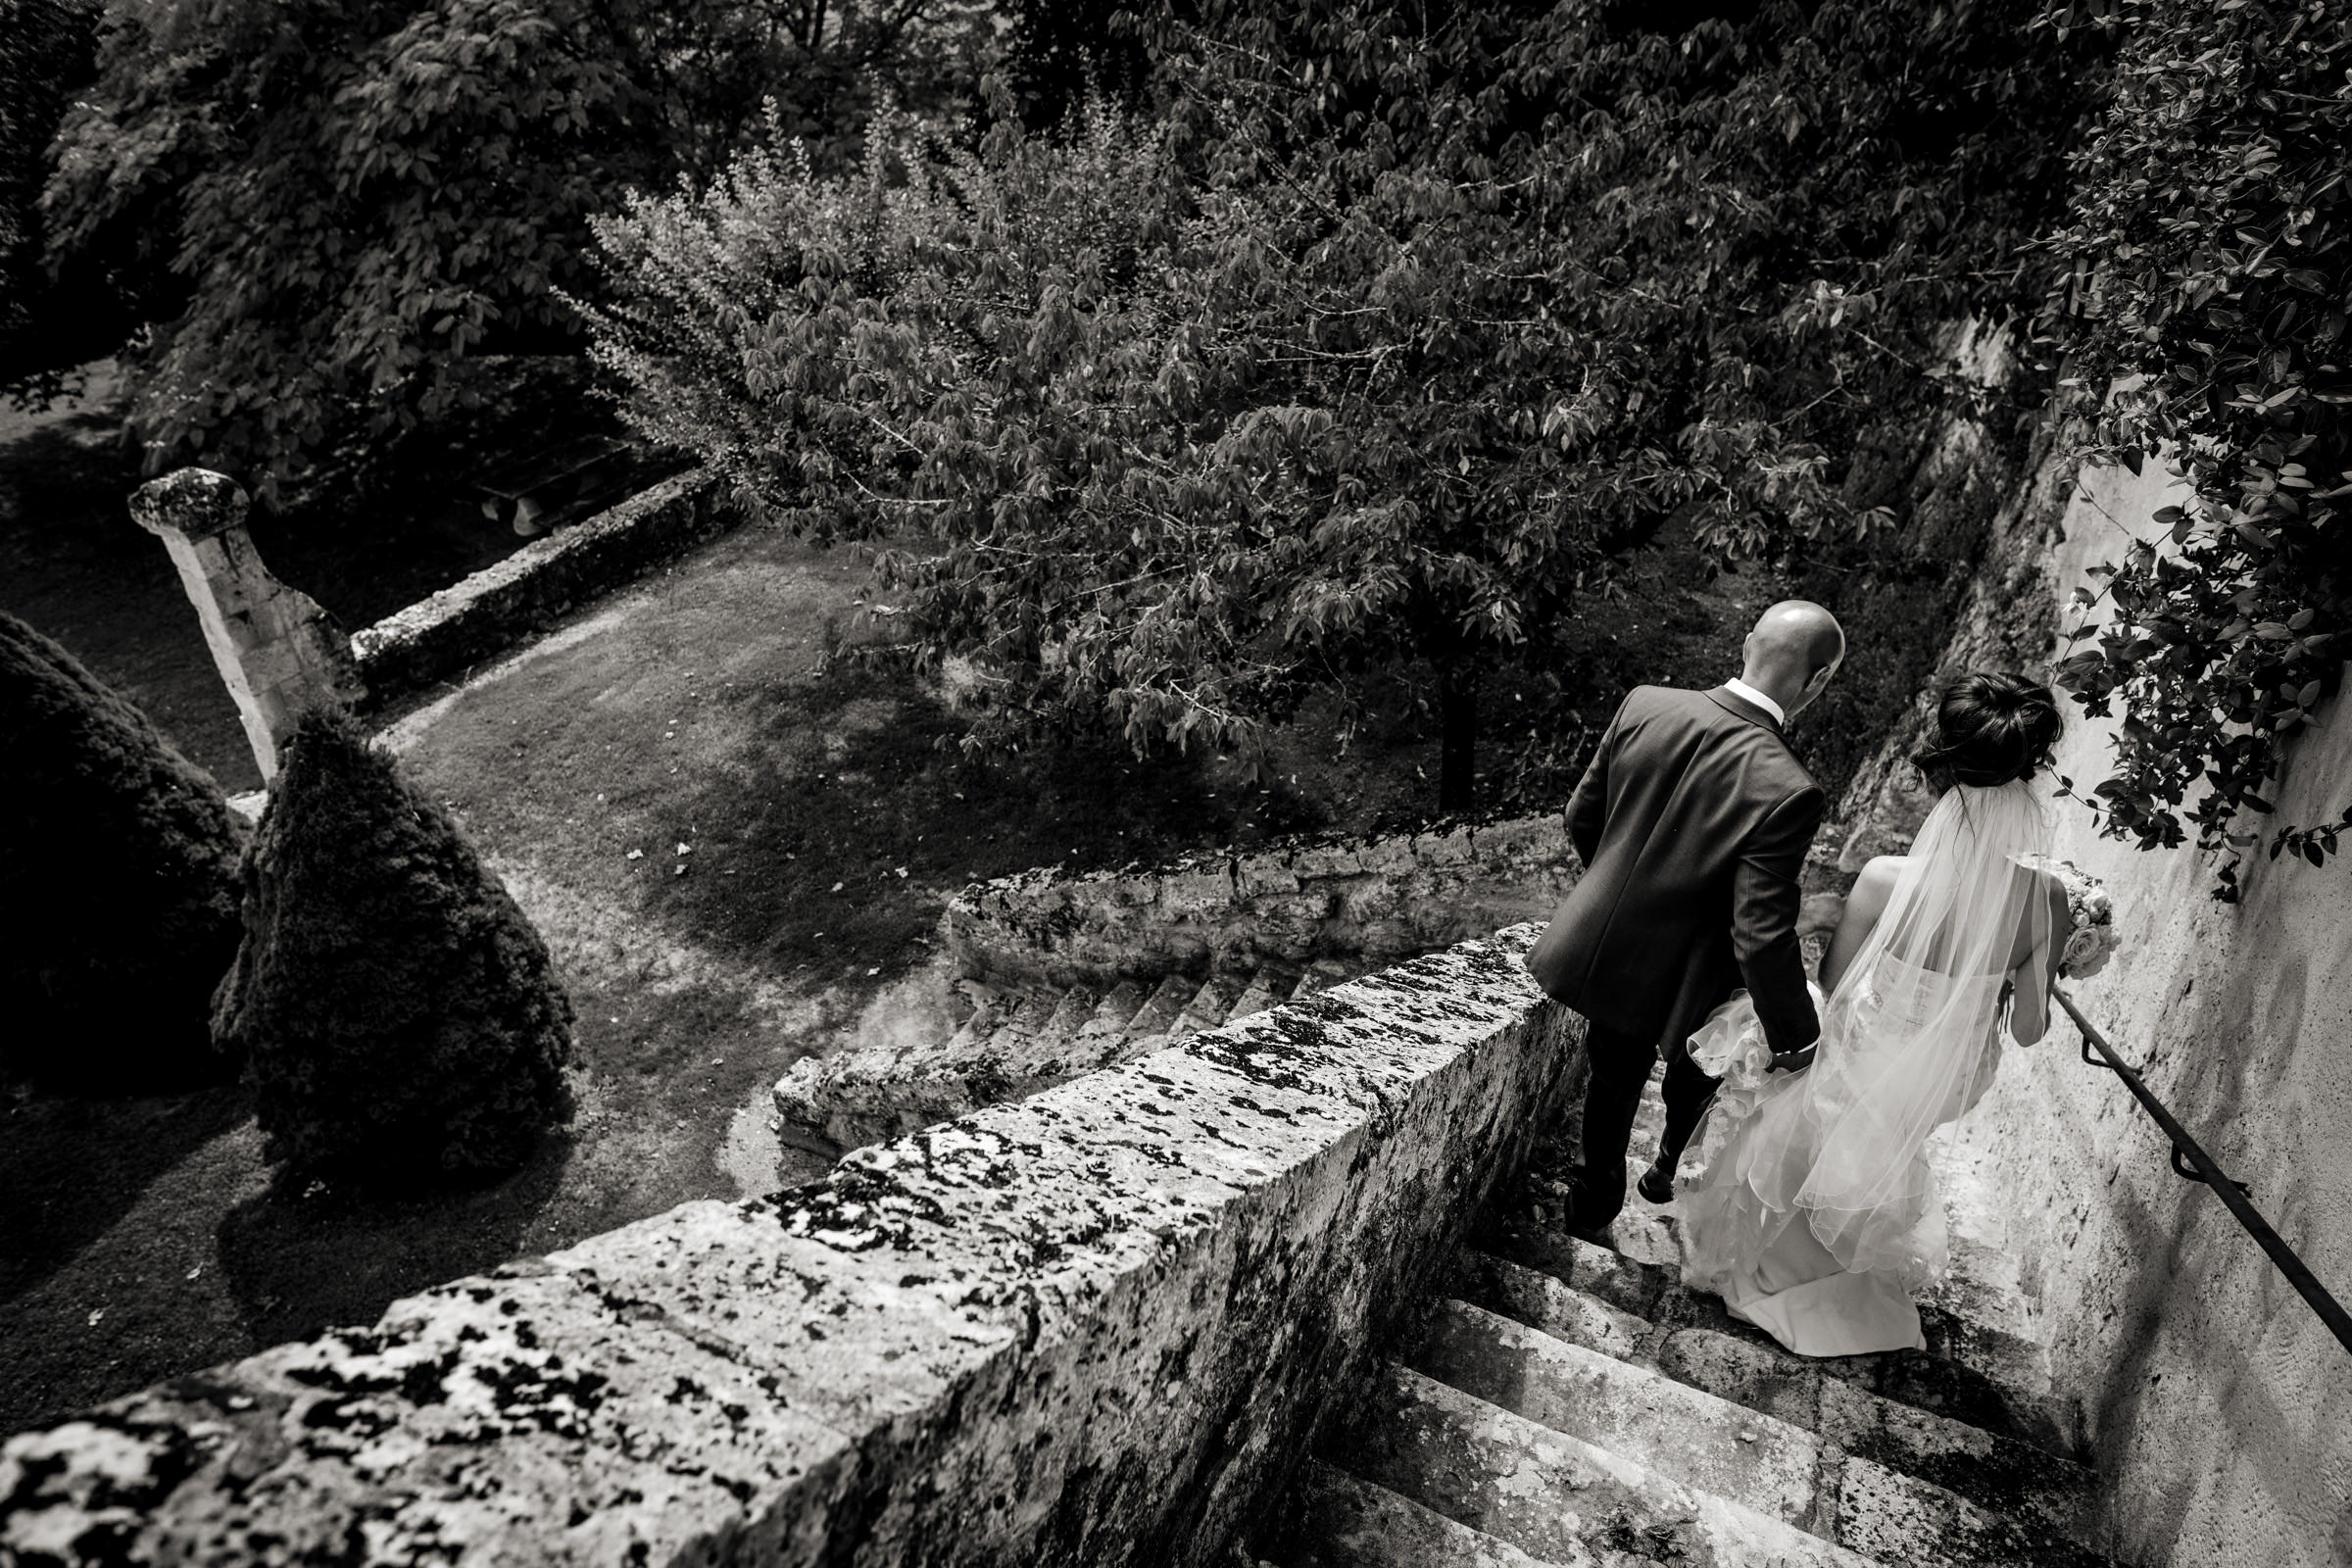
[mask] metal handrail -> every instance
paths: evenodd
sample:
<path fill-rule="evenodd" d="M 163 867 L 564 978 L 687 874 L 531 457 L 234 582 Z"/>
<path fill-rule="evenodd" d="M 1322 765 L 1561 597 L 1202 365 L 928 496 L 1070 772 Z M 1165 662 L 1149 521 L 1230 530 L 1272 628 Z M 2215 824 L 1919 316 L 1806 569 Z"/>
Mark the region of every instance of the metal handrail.
<path fill-rule="evenodd" d="M 2248 1186 L 2228 1177 L 2213 1158 L 2155 1097 L 2064 990 L 2053 988 L 2054 996 L 2083 1036 L 2082 1057 L 2087 1063 L 2114 1071 L 2172 1141 L 2171 1165 L 2178 1175 L 2208 1185 L 2342 1345 L 2352 1351 L 2352 1317 L 2247 1200 Z M 2094 1045 L 2105 1060 L 2090 1055 Z"/>

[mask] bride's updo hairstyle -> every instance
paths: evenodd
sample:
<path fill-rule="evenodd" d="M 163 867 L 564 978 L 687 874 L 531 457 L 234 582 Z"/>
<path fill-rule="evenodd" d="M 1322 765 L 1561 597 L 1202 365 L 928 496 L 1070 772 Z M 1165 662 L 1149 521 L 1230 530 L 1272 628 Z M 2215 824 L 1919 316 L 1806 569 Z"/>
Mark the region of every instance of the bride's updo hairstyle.
<path fill-rule="evenodd" d="M 1977 671 L 1956 676 L 1944 687 L 1938 703 L 1935 737 L 1914 759 L 1930 783 L 1940 792 L 1953 784 L 1988 789 L 2029 777 L 2047 763 L 2064 725 L 2055 698 L 2047 687 L 2017 674 Z"/>

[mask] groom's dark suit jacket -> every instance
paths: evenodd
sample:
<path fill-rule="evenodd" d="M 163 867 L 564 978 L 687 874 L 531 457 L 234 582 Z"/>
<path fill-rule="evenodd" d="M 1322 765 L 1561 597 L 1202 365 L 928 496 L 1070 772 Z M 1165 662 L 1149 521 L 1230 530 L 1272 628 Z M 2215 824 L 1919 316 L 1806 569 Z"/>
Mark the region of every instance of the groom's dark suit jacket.
<path fill-rule="evenodd" d="M 1656 1042 L 1668 1056 L 1680 1051 L 1707 1012 L 1744 983 L 1775 1052 L 1803 1049 L 1820 1033 L 1796 935 L 1802 863 L 1825 808 L 1824 795 L 1790 752 L 1768 712 L 1723 689 L 1700 692 L 1644 686 L 1627 696 L 1572 799 L 1567 827 L 1586 870 L 1526 962 L 1545 992 L 1600 1025 Z"/>

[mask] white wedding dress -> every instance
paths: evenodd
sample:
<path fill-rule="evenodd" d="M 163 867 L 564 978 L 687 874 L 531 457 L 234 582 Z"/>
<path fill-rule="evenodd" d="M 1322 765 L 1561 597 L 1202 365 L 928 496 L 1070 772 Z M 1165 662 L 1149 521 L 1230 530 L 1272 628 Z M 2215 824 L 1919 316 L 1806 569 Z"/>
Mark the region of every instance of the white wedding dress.
<path fill-rule="evenodd" d="M 1925 1347 L 1912 1292 L 1941 1275 L 1947 1256 L 1943 1209 L 1924 1149 L 1930 1133 L 1975 1106 L 1991 1083 L 2000 1055 L 2007 962 L 2028 921 L 2029 976 L 2044 976 L 2051 934 L 2044 879 L 2030 866 L 2048 851 L 2048 810 L 2024 781 L 1989 789 L 1953 787 L 1930 814 L 1883 913 L 1822 1010 L 1822 1040 L 1810 1068 L 1765 1075 L 1770 1056 L 1743 995 L 1717 1010 L 1690 1042 L 1694 1060 L 1724 1079 L 1687 1152 L 1678 1184 L 1686 1284 L 1720 1295 L 1731 1310 L 1800 1354 L 1823 1356 Z"/>

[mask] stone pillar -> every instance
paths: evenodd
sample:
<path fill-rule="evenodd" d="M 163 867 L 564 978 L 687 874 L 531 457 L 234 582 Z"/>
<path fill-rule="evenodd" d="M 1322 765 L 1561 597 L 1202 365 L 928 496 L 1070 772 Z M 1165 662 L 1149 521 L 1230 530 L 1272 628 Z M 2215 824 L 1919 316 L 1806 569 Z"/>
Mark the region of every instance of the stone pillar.
<path fill-rule="evenodd" d="M 146 483 L 129 500 L 132 518 L 164 540 L 199 617 L 217 666 L 237 707 L 264 781 L 274 779 L 279 748 L 305 710 L 322 701 L 355 701 L 364 691 L 346 635 L 317 602 L 274 579 L 258 556 L 245 524 L 249 497 L 230 478 L 215 471 L 190 466 Z"/>

